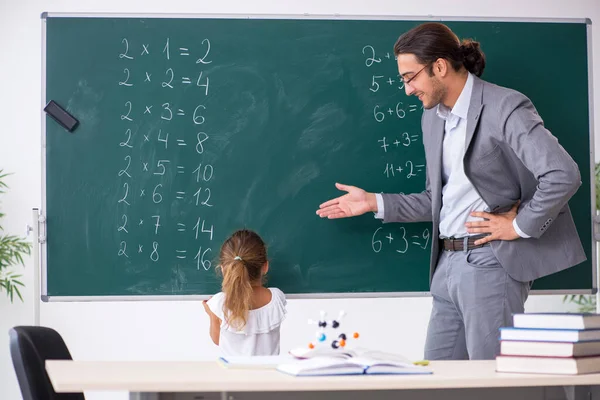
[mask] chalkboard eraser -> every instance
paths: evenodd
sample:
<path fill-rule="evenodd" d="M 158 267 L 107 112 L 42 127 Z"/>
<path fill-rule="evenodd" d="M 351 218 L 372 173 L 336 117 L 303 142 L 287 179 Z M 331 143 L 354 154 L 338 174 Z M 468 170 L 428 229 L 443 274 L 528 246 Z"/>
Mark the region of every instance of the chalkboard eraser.
<path fill-rule="evenodd" d="M 75 129 L 79 122 L 77 119 L 76 119 L 64 109 L 53 100 L 52 100 L 45 106 L 44 111 L 57 122 L 71 133 Z"/>
<path fill-rule="evenodd" d="M 49 297 L 46 295 L 41 295 L 41 298 L 42 302 L 49 302 Z"/>

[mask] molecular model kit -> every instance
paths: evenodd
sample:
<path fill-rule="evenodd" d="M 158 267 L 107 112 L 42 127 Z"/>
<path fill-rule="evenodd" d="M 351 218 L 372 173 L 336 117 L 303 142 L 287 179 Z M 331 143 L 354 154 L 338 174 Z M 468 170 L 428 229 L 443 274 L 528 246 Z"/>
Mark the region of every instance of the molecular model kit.
<path fill-rule="evenodd" d="M 318 329 L 315 335 L 317 339 L 308 344 L 308 349 L 316 349 L 325 348 L 338 349 L 343 348 L 347 345 L 349 338 L 354 339 L 359 339 L 359 332 L 353 332 L 352 335 L 347 335 L 341 327 L 341 322 L 346 314 L 345 311 L 340 311 L 338 315 L 337 319 L 327 320 L 327 313 L 324 311 L 320 311 L 320 319 L 315 321 L 315 320 L 310 319 L 308 323 L 317 325 Z"/>

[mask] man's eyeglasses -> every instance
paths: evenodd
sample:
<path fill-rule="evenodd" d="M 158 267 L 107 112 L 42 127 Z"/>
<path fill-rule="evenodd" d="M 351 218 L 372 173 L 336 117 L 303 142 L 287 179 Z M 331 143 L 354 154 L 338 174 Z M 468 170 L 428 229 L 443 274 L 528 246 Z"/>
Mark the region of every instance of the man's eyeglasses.
<path fill-rule="evenodd" d="M 405 79 L 405 78 L 401 76 L 400 79 L 400 81 L 404 83 L 406 85 L 411 83 L 423 70 L 429 66 L 429 64 L 427 64 L 411 77 L 409 79 Z"/>

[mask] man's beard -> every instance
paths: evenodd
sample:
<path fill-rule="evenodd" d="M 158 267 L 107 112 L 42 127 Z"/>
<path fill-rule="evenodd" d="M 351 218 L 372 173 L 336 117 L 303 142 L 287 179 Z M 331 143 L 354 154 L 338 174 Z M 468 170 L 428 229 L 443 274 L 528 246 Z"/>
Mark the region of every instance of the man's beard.
<path fill-rule="evenodd" d="M 423 105 L 425 109 L 431 109 L 435 107 L 441 103 L 443 99 L 446 95 L 447 91 L 446 87 L 436 78 L 432 78 L 433 87 L 431 95 L 429 96 L 430 100 L 427 104 L 424 103 Z"/>

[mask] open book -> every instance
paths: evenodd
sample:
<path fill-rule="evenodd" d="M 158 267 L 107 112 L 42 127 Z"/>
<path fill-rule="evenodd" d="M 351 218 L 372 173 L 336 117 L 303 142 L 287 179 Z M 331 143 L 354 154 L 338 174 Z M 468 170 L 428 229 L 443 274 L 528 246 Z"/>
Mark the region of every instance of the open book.
<path fill-rule="evenodd" d="M 347 359 L 352 358 L 359 357 L 374 358 L 389 361 L 411 364 L 412 361 L 398 354 L 366 349 L 358 347 L 353 349 L 341 348 L 336 349 L 325 347 L 312 349 L 306 348 L 298 348 L 290 350 L 289 354 L 299 359 L 308 359 L 318 357 L 326 357 Z"/>
<path fill-rule="evenodd" d="M 278 365 L 277 370 L 281 372 L 296 376 L 344 375 L 381 374 L 431 374 L 432 370 L 423 366 L 417 366 L 410 362 L 396 361 L 383 358 L 360 356 L 346 358 L 340 357 L 333 357 L 320 356 L 311 358 L 298 360 L 291 362 Z"/>
<path fill-rule="evenodd" d="M 345 349 L 321 348 L 315 349 L 299 348 L 290 351 L 289 353 L 276 356 L 223 356 L 218 358 L 217 363 L 225 368 L 232 369 L 276 369 L 279 365 L 286 364 L 295 364 L 298 362 L 308 360 L 323 360 L 332 359 L 337 361 L 337 365 L 333 368 L 340 368 L 340 364 L 345 360 L 355 360 L 350 362 L 355 372 L 352 373 L 364 373 L 364 369 L 367 364 L 373 365 L 377 364 L 376 368 L 372 369 L 370 373 L 376 370 L 379 370 L 385 366 L 390 367 L 397 368 L 401 367 L 403 372 L 393 372 L 396 373 L 412 373 L 407 367 L 412 368 L 416 365 L 427 365 L 428 363 L 424 361 L 419 361 L 413 362 L 398 354 L 360 348 L 355 348 L 351 350 Z M 416 373 L 427 373 L 425 370 L 418 368 Z M 365 365 L 357 372 L 356 365 Z M 336 374 L 340 373 L 338 369 Z"/>
<path fill-rule="evenodd" d="M 279 364 L 292 362 L 296 360 L 294 357 L 288 354 L 289 355 L 265 356 L 222 356 L 217 359 L 217 363 L 221 366 L 228 369 L 275 369 Z"/>

